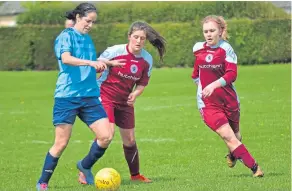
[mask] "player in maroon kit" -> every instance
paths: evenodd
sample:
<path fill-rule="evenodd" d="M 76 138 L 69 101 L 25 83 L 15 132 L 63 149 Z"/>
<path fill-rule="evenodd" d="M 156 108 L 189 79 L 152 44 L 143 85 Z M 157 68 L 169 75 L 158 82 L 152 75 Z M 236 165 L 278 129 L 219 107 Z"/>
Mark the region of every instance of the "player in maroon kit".
<path fill-rule="evenodd" d="M 241 142 L 241 135 L 239 129 L 239 122 L 240 110 L 238 97 L 233 84 L 237 76 L 237 57 L 231 45 L 226 41 L 228 38 L 227 25 L 223 17 L 214 15 L 212 15 L 204 18 L 202 22 L 203 28 L 203 34 L 206 41 L 196 43 L 193 48 L 193 52 L 195 57 L 194 68 L 192 75 L 193 79 L 198 86 L 197 97 L 198 107 L 205 124 L 218 134 L 223 139 L 229 150 L 227 157 L 228 166 L 232 168 L 236 163 L 237 159 L 240 159 L 246 166 L 252 170 L 254 177 L 262 177 L 264 173 L 245 147 Z"/>
<path fill-rule="evenodd" d="M 98 59 L 102 61 L 115 60 L 126 60 L 126 64 L 122 67 L 110 67 L 104 71 L 97 81 L 100 87 L 101 100 L 109 119 L 113 135 L 115 124 L 119 127 L 122 140 L 125 157 L 128 164 L 131 176 L 131 180 L 135 180 L 148 183 L 152 181 L 139 173 L 139 158 L 138 151 L 135 139 L 134 129 L 135 125 L 134 110 L 134 104 L 137 97 L 141 95 L 148 83 L 151 73 L 153 61 L 152 56 L 143 48 L 147 39 L 156 49 L 157 48 L 161 62 L 166 50 L 165 46 L 166 42 L 164 38 L 149 25 L 144 22 L 134 22 L 131 26 L 128 32 L 128 44 L 115 45 L 106 49 Z"/>

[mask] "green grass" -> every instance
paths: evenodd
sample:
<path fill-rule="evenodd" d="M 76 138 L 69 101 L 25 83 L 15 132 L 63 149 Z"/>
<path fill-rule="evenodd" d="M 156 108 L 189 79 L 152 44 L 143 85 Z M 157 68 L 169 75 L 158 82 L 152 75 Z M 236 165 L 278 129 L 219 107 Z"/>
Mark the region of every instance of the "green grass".
<path fill-rule="evenodd" d="M 264 191 L 291 191 L 291 127 L 291 93 L 290 64 L 285 65 L 272 65 L 240 67 L 236 86 L 241 102 L 241 130 L 244 143 L 266 173 L 263 179 L 252 179 L 250 170 L 239 162 L 232 170 L 227 167 L 224 157 L 227 151 L 223 142 L 218 136 L 205 126 L 200 117 L 196 104 L 196 88 L 190 77 L 192 69 L 155 69 L 149 86 L 136 103 L 136 133 L 141 161 L 141 172 L 154 180 L 153 184 L 139 184 L 130 182 L 128 170 L 123 154 L 120 136 L 116 133 L 115 138 L 104 156 L 94 167 L 94 172 L 105 167 L 112 167 L 119 171 L 122 177 L 122 184 L 120 190 L 127 191 L 141 190 L 146 191 L 230 191 L 234 190 L 243 191 L 247 190 Z M 1 137 L 0 142 L 0 191 L 7 191 L 34 190 L 36 182 L 39 177 L 46 152 L 53 143 L 54 129 L 51 122 L 52 118 L 53 94 L 56 80 L 57 72 L 0 72 L 0 133 Z M 82 190 L 86 191 L 95 190 L 94 187 L 82 186 L 77 183 L 77 171 L 75 167 L 76 161 L 82 158 L 88 151 L 93 136 L 86 126 L 78 120 L 73 130 L 72 138 L 60 161 L 50 182 L 50 190 L 67 191 Z"/>

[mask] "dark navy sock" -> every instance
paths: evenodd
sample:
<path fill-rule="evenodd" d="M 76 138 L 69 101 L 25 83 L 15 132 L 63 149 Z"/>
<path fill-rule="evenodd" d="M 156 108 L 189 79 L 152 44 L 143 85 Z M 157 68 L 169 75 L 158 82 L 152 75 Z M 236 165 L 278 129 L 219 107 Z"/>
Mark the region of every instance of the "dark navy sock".
<path fill-rule="evenodd" d="M 45 161 L 42 172 L 42 174 L 38 182 L 41 183 L 48 183 L 53 173 L 55 168 L 56 168 L 59 158 L 54 157 L 48 152 L 46 156 Z"/>
<path fill-rule="evenodd" d="M 251 169 L 253 173 L 257 173 L 256 172 L 258 168 L 258 164 L 256 162 Z"/>
<path fill-rule="evenodd" d="M 86 169 L 90 169 L 95 163 L 98 159 L 102 157 L 105 152 L 107 148 L 102 148 L 98 145 L 96 141 L 94 141 L 92 145 L 88 154 L 81 162 L 82 167 Z"/>

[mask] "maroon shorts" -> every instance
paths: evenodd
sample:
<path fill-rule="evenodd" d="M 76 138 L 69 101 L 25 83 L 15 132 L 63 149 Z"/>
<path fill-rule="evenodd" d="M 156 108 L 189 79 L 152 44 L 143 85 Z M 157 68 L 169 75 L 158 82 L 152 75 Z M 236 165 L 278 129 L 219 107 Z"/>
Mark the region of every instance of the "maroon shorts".
<path fill-rule="evenodd" d="M 106 101 L 102 101 L 102 104 L 108 116 L 110 123 L 114 123 L 119 127 L 125 129 L 132 129 L 135 127 L 135 123 L 134 108 L 130 106 L 117 104 L 110 102 Z"/>
<path fill-rule="evenodd" d="M 207 106 L 207 107 L 200 109 L 201 116 L 207 126 L 211 128 L 214 132 L 215 131 L 220 127 L 225 124 L 229 123 L 229 124 L 234 132 L 235 133 L 239 132 L 239 125 L 240 113 L 239 109 L 229 110 L 223 108 L 212 106 Z"/>

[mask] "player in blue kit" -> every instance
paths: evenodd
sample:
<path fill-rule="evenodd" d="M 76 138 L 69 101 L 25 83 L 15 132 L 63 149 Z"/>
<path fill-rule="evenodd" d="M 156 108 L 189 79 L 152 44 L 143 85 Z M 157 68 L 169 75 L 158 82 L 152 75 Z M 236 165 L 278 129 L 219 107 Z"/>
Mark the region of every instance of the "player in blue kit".
<path fill-rule="evenodd" d="M 72 11 L 67 12 L 66 18 L 74 21 L 75 25 L 62 31 L 60 35 L 56 38 L 54 48 L 58 62 L 60 71 L 58 77 L 54 96 L 55 100 L 53 112 L 53 123 L 55 127 L 55 139 L 54 144 L 47 153 L 44 164 L 41 176 L 37 183 L 37 190 L 47 190 L 49 181 L 57 165 L 59 159 L 70 139 L 73 125 L 77 116 L 89 127 L 96 137 L 96 141 L 93 142 L 88 155 L 81 160 L 77 162 L 77 167 L 79 171 L 79 182 L 82 184 L 94 184 L 93 174 L 92 176 L 91 168 L 100 157 L 102 157 L 111 141 L 112 137 L 107 116 L 99 99 L 99 88 L 96 81 L 96 70 L 101 71 L 107 68 L 107 64 L 113 66 L 123 66 L 122 60 L 108 61 L 97 61 L 95 46 L 90 37 L 87 33 L 89 32 L 97 18 L 97 11 L 93 4 L 87 3 L 81 3 Z"/>

